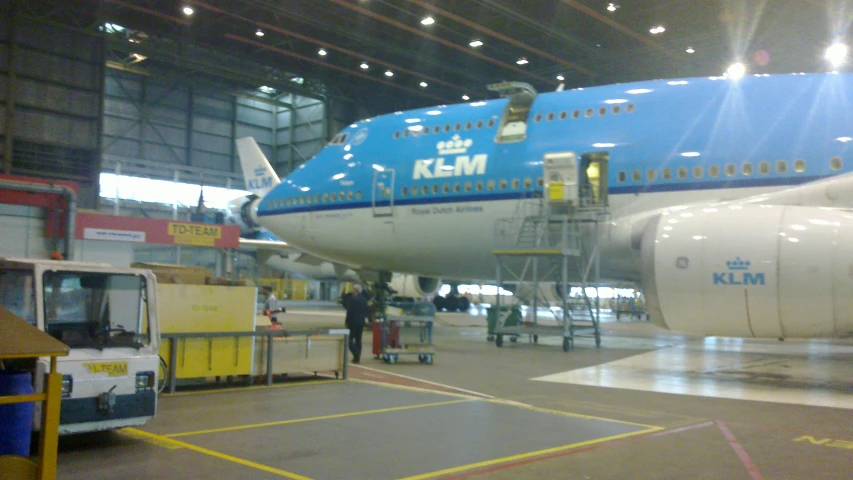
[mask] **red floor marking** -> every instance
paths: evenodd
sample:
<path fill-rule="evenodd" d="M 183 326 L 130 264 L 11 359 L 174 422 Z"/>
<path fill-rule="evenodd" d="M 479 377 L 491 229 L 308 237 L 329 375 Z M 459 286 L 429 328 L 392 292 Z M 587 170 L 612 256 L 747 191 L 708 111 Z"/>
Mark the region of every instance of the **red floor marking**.
<path fill-rule="evenodd" d="M 730 430 L 726 426 L 723 422 L 719 421 L 714 422 L 723 433 L 734 450 L 754 480 L 763 480 L 763 476 L 758 470 L 756 466 L 752 461 L 741 445 L 737 441 Z"/>
<path fill-rule="evenodd" d="M 456 480 L 485 474 L 551 459 L 563 457 L 608 447 L 615 446 L 638 441 L 682 432 L 711 426 L 715 422 L 704 422 L 706 423 L 692 425 L 675 429 L 660 431 L 642 435 L 602 443 L 558 453 L 518 461 L 452 476 L 442 477 L 442 480 Z"/>

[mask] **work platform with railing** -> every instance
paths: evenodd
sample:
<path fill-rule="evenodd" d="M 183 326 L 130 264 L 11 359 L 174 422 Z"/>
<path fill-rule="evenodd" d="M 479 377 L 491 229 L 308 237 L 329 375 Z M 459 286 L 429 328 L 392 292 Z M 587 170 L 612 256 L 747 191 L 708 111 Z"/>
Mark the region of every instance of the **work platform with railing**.
<path fill-rule="evenodd" d="M 503 336 L 529 335 L 535 344 L 541 336 L 561 336 L 564 352 L 573 348 L 575 337 L 594 337 L 596 345 L 600 346 L 600 302 L 597 290 L 600 285 L 600 225 L 608 216 L 606 177 L 606 155 L 585 155 L 579 158 L 571 152 L 544 155 L 545 184 L 542 194 L 534 192 L 520 199 L 512 217 L 498 220 L 495 229 L 495 241 L 500 248 L 494 250 L 498 289 L 513 284 L 515 296 L 531 307 L 527 318 L 519 322 L 509 322 L 513 311 L 501 308 L 501 295 L 497 296 L 497 317 L 494 332 L 497 347 L 503 346 Z M 554 314 L 557 325 L 540 325 L 538 307 L 546 307 Z M 595 298 L 590 297 L 590 289 L 596 289 Z M 571 293 L 579 288 L 578 296 Z"/>

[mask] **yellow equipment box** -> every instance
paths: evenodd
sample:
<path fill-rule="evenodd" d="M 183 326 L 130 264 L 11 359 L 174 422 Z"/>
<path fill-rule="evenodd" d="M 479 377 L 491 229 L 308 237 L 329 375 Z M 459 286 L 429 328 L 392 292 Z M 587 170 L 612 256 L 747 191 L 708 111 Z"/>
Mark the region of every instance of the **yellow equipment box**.
<path fill-rule="evenodd" d="M 255 330 L 255 316 L 257 287 L 172 284 L 158 284 L 158 303 L 161 333 L 250 332 Z M 236 375 L 251 375 L 252 369 L 254 337 L 220 337 L 216 338 L 199 338 L 177 339 L 177 360 L 176 379 Z M 170 361 L 170 340 L 163 339 L 159 353 L 168 365 Z"/>

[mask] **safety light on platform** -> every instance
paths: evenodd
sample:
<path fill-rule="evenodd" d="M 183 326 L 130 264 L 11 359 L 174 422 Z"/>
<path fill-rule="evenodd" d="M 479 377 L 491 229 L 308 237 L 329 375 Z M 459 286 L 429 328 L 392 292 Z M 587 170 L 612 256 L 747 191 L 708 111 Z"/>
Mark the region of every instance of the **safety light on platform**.
<path fill-rule="evenodd" d="M 423 19 L 421 22 L 424 25 L 431 25 L 435 23 L 434 19 L 430 16 Z"/>
<path fill-rule="evenodd" d="M 739 63 L 735 63 L 728 67 L 727 72 L 728 77 L 734 80 L 738 80 L 744 76 L 746 72 L 746 68 L 743 63 L 737 62 Z"/>
<path fill-rule="evenodd" d="M 844 43 L 836 42 L 827 48 L 824 58 L 834 67 L 839 67 L 845 63 L 848 52 L 848 47 Z"/>
<path fill-rule="evenodd" d="M 655 34 L 659 34 L 664 32 L 665 30 L 666 29 L 662 26 L 660 25 L 650 29 L 650 33 Z"/>
<path fill-rule="evenodd" d="M 186 6 L 182 8 L 183 13 L 187 16 L 189 16 L 193 15 L 194 11 L 190 6 Z"/>
<path fill-rule="evenodd" d="M 566 78 L 562 75 L 557 75 L 557 77 L 556 77 L 558 81 L 564 81 L 565 79 Z"/>
<path fill-rule="evenodd" d="M 255 34 L 259 37 L 262 37 L 266 34 L 260 29 L 258 29 Z"/>
<path fill-rule="evenodd" d="M 523 58 L 518 59 L 516 63 L 519 65 L 524 65 L 528 63 L 528 61 L 526 58 L 522 57 Z"/>
<path fill-rule="evenodd" d="M 319 55 L 321 56 L 325 56 L 327 55 L 327 51 L 326 50 L 321 48 L 318 52 Z"/>
<path fill-rule="evenodd" d="M 369 68 L 368 64 L 366 62 L 362 62 L 360 66 L 361 69 L 365 69 L 365 70 Z"/>
<path fill-rule="evenodd" d="M 426 88 L 428 86 L 427 82 L 422 81 L 421 83 L 420 81 L 420 85 L 422 88 Z"/>
<path fill-rule="evenodd" d="M 471 98 L 467 95 L 463 95 L 462 98 L 465 101 L 469 100 Z"/>
<path fill-rule="evenodd" d="M 483 42 L 479 40 L 474 40 L 469 43 L 469 45 L 474 48 L 475 48 L 479 47 L 483 45 Z"/>
<path fill-rule="evenodd" d="M 689 47 L 686 49 L 686 53 L 691 54 L 695 53 L 695 49 L 691 47 Z"/>

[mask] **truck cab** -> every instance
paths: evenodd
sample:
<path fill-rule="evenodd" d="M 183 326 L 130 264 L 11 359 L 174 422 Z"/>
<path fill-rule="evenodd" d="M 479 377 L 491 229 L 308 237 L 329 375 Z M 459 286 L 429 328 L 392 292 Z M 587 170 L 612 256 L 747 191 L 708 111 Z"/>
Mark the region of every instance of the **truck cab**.
<path fill-rule="evenodd" d="M 0 305 L 69 346 L 70 355 L 58 359 L 58 370 L 63 376 L 59 434 L 67 434 L 143 425 L 156 414 L 158 377 L 160 368 L 158 319 L 156 297 L 156 277 L 149 270 L 112 267 L 106 264 L 30 259 L 0 259 Z M 34 378 L 34 391 L 42 392 L 44 372 L 49 369 L 49 359 L 39 359 Z M 39 430 L 40 412 L 36 411 L 33 428 Z"/>

